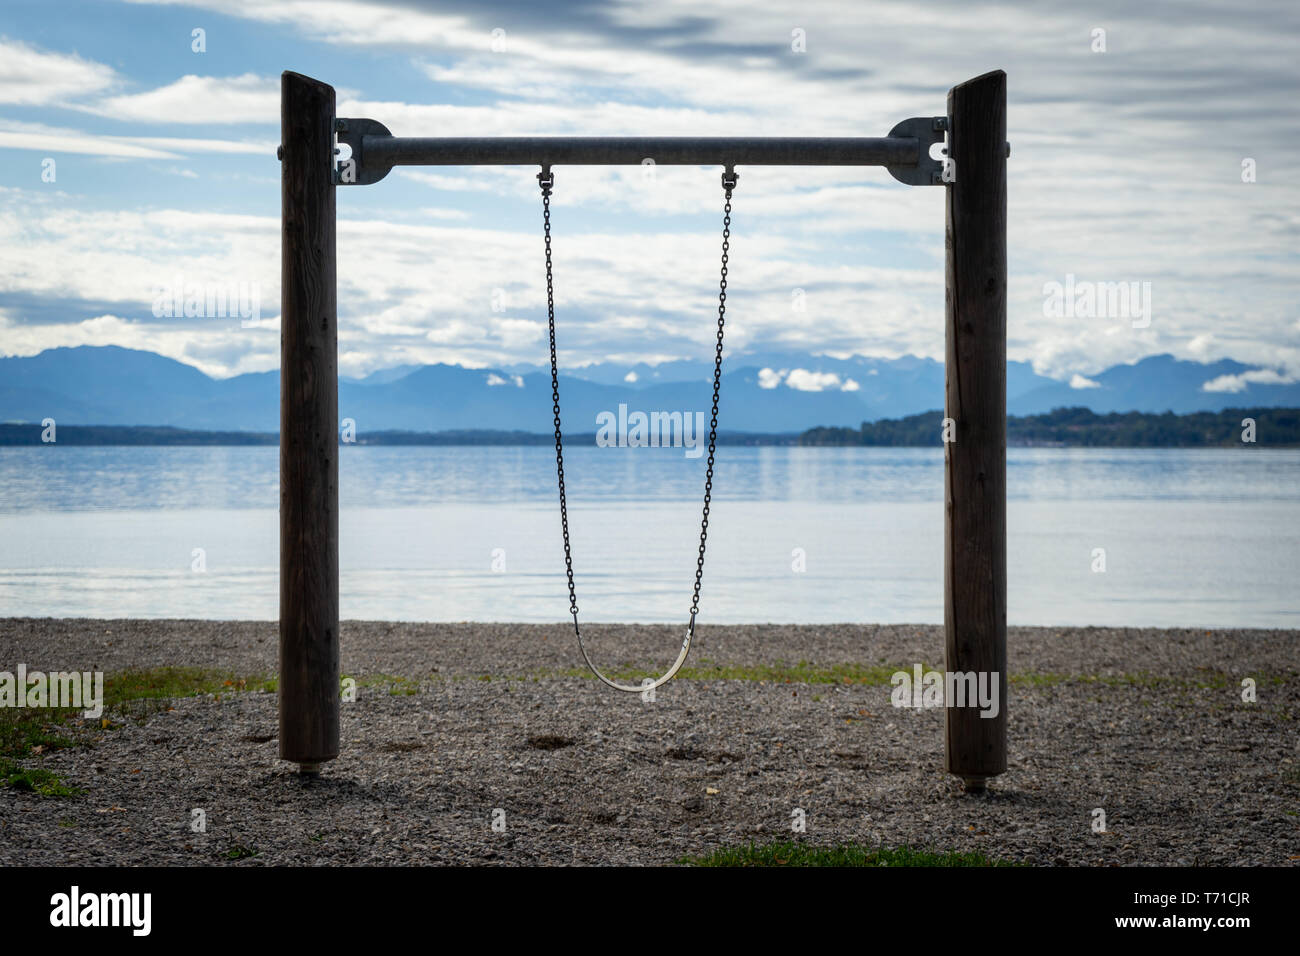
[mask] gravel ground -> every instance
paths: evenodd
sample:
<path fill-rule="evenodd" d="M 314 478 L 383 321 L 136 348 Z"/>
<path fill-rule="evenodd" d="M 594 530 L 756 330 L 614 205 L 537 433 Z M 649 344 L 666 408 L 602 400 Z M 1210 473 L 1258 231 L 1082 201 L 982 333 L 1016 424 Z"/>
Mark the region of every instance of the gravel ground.
<path fill-rule="evenodd" d="M 1008 640 L 1013 675 L 1074 675 L 1074 680 L 1013 682 L 1009 696 L 1010 767 L 982 796 L 967 795 L 942 769 L 942 713 L 891 707 L 888 686 L 780 683 L 735 679 L 677 679 L 649 703 L 566 673 L 582 666 L 577 647 L 563 625 L 343 623 L 343 671 L 362 680 L 357 701 L 343 704 L 342 754 L 316 778 L 300 777 L 278 759 L 276 696 L 256 691 L 178 700 L 171 709 L 93 736 L 89 744 L 32 759 L 86 794 L 54 799 L 0 787 L 0 864 L 666 864 L 722 846 L 791 838 L 792 812 L 804 810 L 807 840 L 982 851 L 996 858 L 1048 865 L 1293 865 L 1300 856 L 1300 760 L 1295 720 L 1300 710 L 1300 633 L 1294 631 L 1012 628 Z M 170 664 L 212 667 L 249 676 L 275 672 L 276 624 L 238 622 L 0 619 L 0 670 L 119 670 Z M 749 666 L 782 662 L 936 665 L 942 661 L 941 627 L 840 625 L 703 627 L 692 663 Z M 668 627 L 611 625 L 592 629 L 595 658 L 603 663 L 662 669 L 674 656 L 681 631 Z M 406 676 L 417 693 L 391 693 L 374 675 Z M 1249 676 L 1258 682 L 1258 702 L 1242 703 L 1240 681 Z M 1093 832 L 1093 808 L 1105 810 L 1106 833 Z M 206 814 L 206 833 L 190 830 L 195 808 Z M 497 810 L 504 811 L 504 833 L 491 827 Z"/>

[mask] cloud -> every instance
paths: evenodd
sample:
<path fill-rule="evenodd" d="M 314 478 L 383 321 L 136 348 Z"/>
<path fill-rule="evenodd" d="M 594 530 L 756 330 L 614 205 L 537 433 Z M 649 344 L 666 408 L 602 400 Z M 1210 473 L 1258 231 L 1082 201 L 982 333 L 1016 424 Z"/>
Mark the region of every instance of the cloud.
<path fill-rule="evenodd" d="M 188 155 L 211 154 L 243 154 L 263 156 L 269 159 L 275 155 L 277 143 L 271 140 L 258 141 L 213 139 L 184 137 L 121 137 L 124 141 L 171 150 Z"/>
<path fill-rule="evenodd" d="M 156 148 L 127 137 L 116 137 L 86 134 L 75 130 L 47 127 L 40 124 L 20 123 L 12 120 L 0 119 L 0 148 L 32 150 L 48 153 L 72 153 L 124 158 L 151 159 L 176 159 L 181 157 L 178 153 Z"/>
<path fill-rule="evenodd" d="M 259 124 L 278 125 L 280 121 L 280 81 L 276 78 L 249 73 L 234 77 L 219 77 L 188 74 L 165 86 L 142 92 L 107 97 L 88 107 L 90 111 L 122 121 L 185 124 Z"/>
<path fill-rule="evenodd" d="M 1072 376 L 1069 382 L 1069 387 L 1073 389 L 1087 389 L 1100 387 L 1100 383 L 1077 373 Z"/>
<path fill-rule="evenodd" d="M 130 159 L 177 159 L 189 155 L 213 153 L 220 154 L 260 154 L 268 157 L 274 155 L 276 143 L 177 137 L 139 136 L 115 136 L 85 133 L 79 130 L 0 118 L 0 148 L 24 149 L 52 153 L 68 153 Z"/>
<path fill-rule="evenodd" d="M 61 105 L 70 100 L 110 88 L 117 80 L 116 74 L 110 67 L 70 54 L 43 52 L 18 41 L 0 38 L 0 103 L 22 105 Z"/>
<path fill-rule="evenodd" d="M 818 392 L 830 389 L 839 389 L 843 386 L 841 380 L 837 374 L 828 372 L 815 372 L 800 368 L 790 370 L 785 382 L 788 388 L 800 391 L 813 392 Z"/>
<path fill-rule="evenodd" d="M 14 323 L 22 322 L 30 335 L 38 339 L 41 328 L 49 337 L 49 347 L 66 343 L 65 328 L 91 315 L 109 312 L 126 320 L 141 319 L 143 328 L 153 324 L 152 308 L 155 290 L 183 278 L 185 282 L 212 286 L 242 283 L 258 289 L 265 316 L 279 297 L 278 218 L 182 210 L 85 210 L 58 196 L 35 191 L 12 191 L 0 205 L 0 245 L 17 253 L 0 258 L 0 288 L 5 291 L 3 301 Z M 191 339 L 220 334 L 217 322 L 181 322 Z M 60 322 L 42 318 L 45 314 L 63 312 Z M 110 326 L 128 336 L 134 328 Z M 134 345 L 135 339 L 125 340 L 111 344 Z M 17 303 L 39 303 L 25 309 Z"/>
<path fill-rule="evenodd" d="M 1297 381 L 1295 376 L 1285 375 L 1271 369 L 1256 369 L 1233 375 L 1222 375 L 1205 382 L 1201 387 L 1203 391 L 1215 393 L 1238 393 L 1244 391 L 1250 384 L 1273 385 L 1288 385 Z"/>
<path fill-rule="evenodd" d="M 325 80 L 363 76 L 364 91 L 340 92 L 340 115 L 372 116 L 400 135 L 883 135 L 897 119 L 942 111 L 948 86 L 997 66 L 1009 76 L 1009 354 L 1062 381 L 1162 351 L 1207 362 L 1224 356 L 1300 374 L 1294 294 L 1300 215 L 1300 127 L 1275 121 L 1291 109 L 1300 7 L 1264 0 L 1245 17 L 1227 2 L 1135 7 L 1127 0 L 1096 0 L 1085 19 L 1065 0 L 1018 7 L 882 0 L 871 5 L 808 0 L 792 22 L 787 4 L 752 0 L 741 15 L 713 14 L 693 0 L 533 5 L 491 0 L 450 10 L 415 1 L 201 0 L 174 5 L 252 21 L 266 41 L 301 50 Z M 896 186 L 881 169 L 745 168 L 735 202 L 728 344 L 851 354 L 943 356 L 943 189 Z M 480 365 L 536 358 L 541 341 L 528 325 L 513 328 L 485 310 L 492 287 L 512 288 L 512 319 L 535 324 L 542 306 L 535 223 L 537 188 L 530 169 L 400 169 L 374 194 L 350 189 L 340 235 L 364 240 L 338 267 L 345 353 L 355 361 L 459 360 Z M 707 300 L 716 287 L 717 169 L 560 168 L 556 196 L 562 334 L 568 361 L 698 357 L 708 351 Z M 7 235 L 19 264 L 0 268 L 16 295 L 35 295 L 55 277 L 83 299 L 104 299 L 153 268 L 134 242 L 160 262 L 208 262 L 245 269 L 245 250 L 214 251 L 207 235 L 173 235 L 169 247 L 93 213 L 97 198 L 82 211 L 60 209 L 52 230 Z M 230 77 L 164 75 L 151 90 L 123 93 L 106 66 L 53 99 L 143 124 L 161 118 L 181 134 L 196 123 L 275 122 L 276 78 L 248 72 Z M 1107 281 L 1151 281 L 1156 307 L 1149 329 L 1121 322 L 1043 317 L 1041 285 L 1069 273 Z M 8 127 L 11 145 L 54 151 L 56 142 L 109 156 L 147 149 L 168 155 L 273 150 L 276 144 L 132 137 Z M 463 206 L 469 219 L 409 222 L 416 209 Z M 1245 153 L 1258 161 L 1259 183 L 1242 184 L 1239 165 Z M 1090 53 L 1090 29 L 1108 25 L 1108 53 Z M 792 26 L 807 29 L 807 53 L 795 55 L 789 43 Z M 792 318 L 789 291 L 806 289 L 808 312 Z M 274 227 L 251 246 L 274 261 Z M 492 50 L 492 29 L 505 30 L 504 49 Z M 766 370 L 774 388 L 791 372 Z M 243 206 L 273 219 L 273 207 Z M 197 198 L 195 221 L 209 222 Z"/>
<path fill-rule="evenodd" d="M 538 342 L 547 331 L 547 326 L 540 321 L 512 318 L 501 318 L 492 320 L 492 330 L 499 339 L 504 348 L 513 350 Z"/>
<path fill-rule="evenodd" d="M 471 218 L 470 214 L 464 210 L 430 207 L 424 207 L 419 210 L 420 217 L 431 219 L 464 221 Z"/>
<path fill-rule="evenodd" d="M 154 352 L 193 366 L 214 377 L 226 377 L 247 372 L 259 372 L 279 368 L 279 320 L 265 320 L 256 328 L 242 328 L 239 321 L 227 322 L 193 319 L 167 324 L 140 321 L 112 314 L 101 314 L 78 321 L 47 326 L 33 326 L 16 322 L 7 310 L 0 310 L 0 338 L 8 355 L 33 355 L 48 348 L 111 345 Z M 196 334 L 202 325 L 202 334 Z"/>
<path fill-rule="evenodd" d="M 859 391 L 860 387 L 859 383 L 851 378 L 842 380 L 838 374 L 829 372 L 816 372 L 801 368 L 776 370 L 766 367 L 759 371 L 758 384 L 763 389 L 774 389 L 785 383 L 786 387 L 799 391 L 818 392 L 833 389 L 849 392 Z"/>

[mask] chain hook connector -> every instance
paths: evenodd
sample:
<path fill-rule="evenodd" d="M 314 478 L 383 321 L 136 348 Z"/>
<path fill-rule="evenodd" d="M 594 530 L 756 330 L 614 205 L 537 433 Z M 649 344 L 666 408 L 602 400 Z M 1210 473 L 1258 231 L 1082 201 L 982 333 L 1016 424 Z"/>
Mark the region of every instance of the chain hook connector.
<path fill-rule="evenodd" d="M 537 176 L 538 181 L 543 192 L 549 192 L 554 184 L 554 176 L 550 164 L 542 164 L 541 171 Z"/>
<path fill-rule="evenodd" d="M 738 173 L 736 173 L 733 165 L 726 165 L 721 178 L 722 187 L 729 192 L 736 188 L 738 181 Z"/>

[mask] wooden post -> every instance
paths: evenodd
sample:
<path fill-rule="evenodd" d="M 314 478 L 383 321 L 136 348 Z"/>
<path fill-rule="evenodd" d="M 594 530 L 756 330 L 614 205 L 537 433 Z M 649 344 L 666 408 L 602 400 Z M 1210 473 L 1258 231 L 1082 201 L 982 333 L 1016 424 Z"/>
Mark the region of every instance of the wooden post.
<path fill-rule="evenodd" d="M 339 627 L 338 448 L 335 187 L 332 181 L 335 92 L 330 86 L 292 72 L 282 73 L 282 305 L 281 309 L 280 544 L 279 738 L 281 759 L 298 762 L 300 772 L 317 773 L 320 763 L 338 756 L 340 680 Z"/>
<path fill-rule="evenodd" d="M 997 717 L 983 717 L 978 701 L 946 708 L 946 769 L 962 778 L 967 792 L 982 792 L 989 777 L 1005 772 L 1007 764 L 1006 567 L 1006 75 L 995 70 L 953 88 L 948 96 L 949 150 L 955 164 L 955 181 L 946 188 L 946 416 L 955 422 L 954 441 L 946 441 L 945 600 L 946 668 L 949 674 L 974 672 L 983 679 L 997 678 Z"/>

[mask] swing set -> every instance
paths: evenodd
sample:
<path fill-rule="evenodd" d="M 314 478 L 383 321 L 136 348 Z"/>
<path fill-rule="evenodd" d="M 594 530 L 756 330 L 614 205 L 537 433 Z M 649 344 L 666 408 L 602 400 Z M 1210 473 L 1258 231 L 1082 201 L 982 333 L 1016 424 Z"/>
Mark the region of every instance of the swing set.
<path fill-rule="evenodd" d="M 947 673 L 986 675 L 1006 689 L 1005 393 L 1006 355 L 1006 198 L 1005 73 L 996 70 L 951 89 L 946 116 L 907 118 L 882 138 L 553 137 L 461 138 L 397 138 L 376 120 L 336 117 L 334 88 L 291 71 L 282 74 L 282 210 L 280 606 L 280 755 L 308 774 L 339 754 L 339 634 L 336 187 L 376 184 L 398 165 L 532 165 L 540 168 L 556 468 L 570 613 L 581 655 L 598 680 L 620 691 L 641 693 L 670 681 L 684 664 L 695 636 L 713 485 L 725 320 L 732 198 L 739 181 L 736 165 L 882 166 L 904 185 L 942 185 L 946 194 L 946 415 L 955 425 L 955 440 L 945 442 L 945 660 Z M 641 685 L 622 684 L 603 674 L 589 656 L 579 623 L 567 513 L 557 358 L 551 220 L 556 165 L 639 165 L 721 165 L 724 206 L 712 403 L 700 537 L 688 624 L 675 661 L 663 675 Z M 984 717 L 977 700 L 945 707 L 946 768 L 975 793 L 1006 768 L 1006 706 Z"/>

